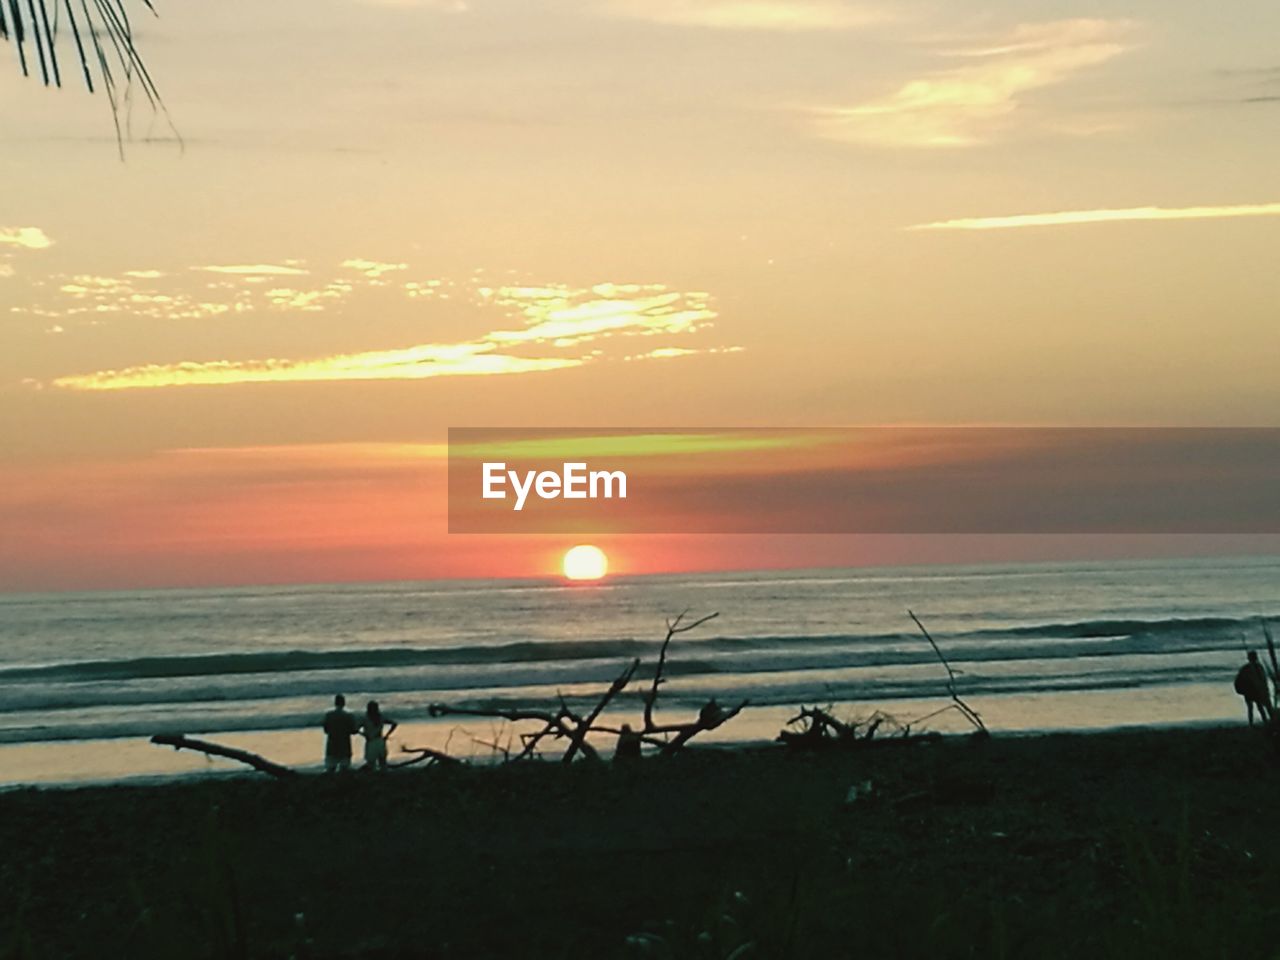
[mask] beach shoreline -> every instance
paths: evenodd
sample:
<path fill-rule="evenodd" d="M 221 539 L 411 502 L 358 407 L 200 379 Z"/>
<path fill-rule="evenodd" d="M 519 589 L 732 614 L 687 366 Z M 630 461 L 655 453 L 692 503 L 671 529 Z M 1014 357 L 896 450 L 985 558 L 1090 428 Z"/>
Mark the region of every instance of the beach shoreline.
<path fill-rule="evenodd" d="M 536 762 L 484 769 L 446 767 L 277 781 L 258 775 L 55 789 L 24 788 L 0 793 L 1 882 L 17 906 L 0 925 L 0 944 L 26 942 L 29 956 L 99 956 L 103 943 L 118 944 L 133 956 L 279 956 L 347 957 L 634 956 L 646 937 L 664 940 L 674 957 L 699 955 L 699 934 L 726 941 L 722 913 L 763 951 L 789 928 L 795 956 L 981 955 L 997 936 L 1014 937 L 1034 956 L 1084 950 L 1103 956 L 1176 935 L 1209 936 L 1229 903 L 1241 956 L 1275 919 L 1265 890 L 1280 877 L 1280 841 L 1268 826 L 1280 769 L 1262 732 L 1238 726 L 995 737 L 981 744 L 966 737 L 806 753 L 779 746 L 693 749 L 671 760 L 648 759 L 631 766 Z M 1187 919 L 1157 930 L 1148 893 L 1176 898 L 1184 882 L 1197 898 Z M 979 945 L 977 953 L 956 954 L 957 938 Z"/>
<path fill-rule="evenodd" d="M 87 752 L 108 751 L 124 743 L 171 761 L 177 757 L 186 765 L 168 773 L 157 768 L 145 773 L 5 782 L 0 782 L 0 794 L 25 790 L 74 790 L 119 787 L 165 787 L 182 783 L 219 782 L 239 778 L 258 779 L 263 775 L 236 761 L 153 744 L 148 738 L 123 738 L 119 740 L 73 741 L 69 744 Z M 1106 727 L 1040 728 L 998 731 L 1001 739 L 1036 739 L 1053 736 L 1129 734 L 1236 729 L 1238 720 L 1204 719 L 1120 724 Z M 722 728 L 699 740 L 694 750 L 769 751 L 781 746 L 777 735 L 737 736 L 732 728 Z M 490 748 L 476 746 L 475 752 L 456 756 L 460 761 L 480 771 L 501 765 L 505 759 Z M 244 735 L 278 734 L 282 731 L 233 731 L 229 735 L 221 733 L 197 733 L 192 736 L 221 744 L 242 743 Z M 324 776 L 324 765 L 315 750 L 308 750 L 305 761 L 290 766 L 302 776 Z M 951 740 L 967 736 L 962 718 L 941 728 L 928 726 L 919 730 L 918 734 L 933 734 Z M 425 739 L 400 736 L 391 742 L 389 759 L 393 765 L 413 756 L 405 744 Z M 593 734 L 589 739 L 607 760 L 613 753 L 613 738 Z M 292 737 L 305 738 L 311 747 L 322 746 L 322 737 L 311 730 L 283 731 Z M 57 741 L 51 744 L 7 745 L 0 747 L 0 759 L 5 747 L 30 746 L 34 751 L 63 745 Z M 541 763 L 554 763 L 560 756 L 553 746 L 540 756 Z M 756 732 L 774 728 L 771 723 L 757 722 L 751 725 Z M 853 705 L 836 705 L 836 713 L 843 718 Z M 358 773 L 362 762 L 357 756 L 352 768 Z M 795 714 L 800 708 L 790 708 L 780 713 Z M 275 755 L 265 755 L 265 759 L 276 761 Z"/>

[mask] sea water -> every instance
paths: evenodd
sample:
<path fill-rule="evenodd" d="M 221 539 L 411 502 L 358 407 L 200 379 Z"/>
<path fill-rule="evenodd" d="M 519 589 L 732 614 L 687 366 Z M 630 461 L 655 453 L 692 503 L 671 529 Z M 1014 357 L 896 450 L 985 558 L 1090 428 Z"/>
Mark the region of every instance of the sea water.
<path fill-rule="evenodd" d="M 689 719 L 711 697 L 728 706 L 747 699 L 749 708 L 710 740 L 771 739 L 802 704 L 820 704 L 850 718 L 882 710 L 906 723 L 949 703 L 945 670 L 906 612 L 916 611 L 958 674 L 958 690 L 996 732 L 1243 721 L 1243 708 L 1230 683 L 1247 647 L 1262 648 L 1261 618 L 1280 615 L 1280 558 L 1247 558 L 994 566 L 796 571 L 617 578 L 584 586 L 551 581 L 451 581 L 118 592 L 0 595 L 0 784 L 80 781 L 227 771 L 236 765 L 151 746 L 149 735 L 169 731 L 212 739 L 303 766 L 319 763 L 323 741 L 318 721 L 339 691 L 357 711 L 371 698 L 403 726 L 391 745 L 444 747 L 462 756 L 518 748 L 518 732 L 490 719 L 428 717 L 432 702 L 477 709 L 525 706 L 588 707 L 632 658 L 653 662 L 671 616 L 720 616 L 673 641 L 658 711 L 663 720 Z M 638 713 L 644 670 L 612 709 L 619 721 Z M 964 729 L 963 716 L 944 714 L 916 728 Z"/>

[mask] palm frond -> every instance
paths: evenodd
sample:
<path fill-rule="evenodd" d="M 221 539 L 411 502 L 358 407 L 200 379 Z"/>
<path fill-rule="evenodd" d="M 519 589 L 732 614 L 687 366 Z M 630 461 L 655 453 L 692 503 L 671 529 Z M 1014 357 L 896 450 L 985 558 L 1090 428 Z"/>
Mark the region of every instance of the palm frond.
<path fill-rule="evenodd" d="M 37 69 L 43 86 L 62 87 L 63 81 L 59 47 L 69 47 L 78 62 L 85 87 L 91 94 L 102 90 L 109 102 L 118 138 L 123 138 L 119 115 L 130 106 L 134 89 L 141 90 L 152 110 L 168 119 L 160 94 L 134 43 L 134 30 L 125 0 L 0 0 L 0 42 L 10 43 L 16 51 L 17 66 L 24 76 L 33 76 Z M 135 0 L 146 10 L 155 15 L 151 0 Z"/>

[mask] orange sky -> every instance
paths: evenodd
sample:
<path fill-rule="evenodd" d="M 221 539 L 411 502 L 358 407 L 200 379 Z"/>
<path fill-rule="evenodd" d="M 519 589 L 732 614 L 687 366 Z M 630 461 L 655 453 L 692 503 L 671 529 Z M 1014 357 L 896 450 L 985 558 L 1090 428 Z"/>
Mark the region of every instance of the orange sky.
<path fill-rule="evenodd" d="M 0 589 L 550 573 L 562 541 L 447 537 L 443 528 L 443 477 L 427 458 L 392 452 L 439 447 L 449 426 L 819 426 L 869 423 L 1275 426 L 1280 192 L 1276 182 L 1279 7 L 1265 0 L 1242 0 L 1231 17 L 1193 0 L 1111 3 L 1104 12 L 1065 0 L 1040 4 L 733 0 L 421 0 L 326 2 L 229 0 L 215 5 L 166 4 L 138 38 L 186 144 L 180 152 L 162 120 L 135 108 L 126 162 L 116 161 L 105 103 L 74 89 L 47 91 L 11 72 L 0 74 L 0 171 L 8 183 L 0 223 Z M 1273 547 L 1262 541 L 1073 542 L 654 538 L 611 544 L 616 568 L 630 571 Z"/>

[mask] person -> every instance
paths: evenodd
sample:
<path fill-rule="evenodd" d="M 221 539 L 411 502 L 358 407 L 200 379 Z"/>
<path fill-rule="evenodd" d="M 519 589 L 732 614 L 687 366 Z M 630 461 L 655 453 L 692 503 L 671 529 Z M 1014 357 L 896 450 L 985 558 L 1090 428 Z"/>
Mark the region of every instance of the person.
<path fill-rule="evenodd" d="M 642 743 L 641 736 L 628 724 L 624 723 L 621 727 L 618 737 L 614 757 L 614 762 L 626 762 L 640 759 L 642 755 Z"/>
<path fill-rule="evenodd" d="M 325 714 L 323 725 L 326 738 L 324 763 L 326 772 L 345 771 L 350 769 L 352 753 L 351 738 L 359 729 L 356 718 L 345 709 L 345 696 L 338 693 L 334 699 L 334 708 Z"/>
<path fill-rule="evenodd" d="M 387 770 L 387 741 L 398 727 L 397 723 L 382 714 L 378 702 L 370 700 L 367 705 L 365 717 L 360 731 L 365 739 L 365 769 Z"/>
<path fill-rule="evenodd" d="M 1248 651 L 1246 664 L 1237 672 L 1234 683 L 1234 690 L 1243 697 L 1247 707 L 1249 726 L 1254 724 L 1254 707 L 1258 708 L 1259 716 L 1264 724 L 1271 721 L 1273 713 L 1270 689 L 1268 679 L 1255 651 Z"/>

